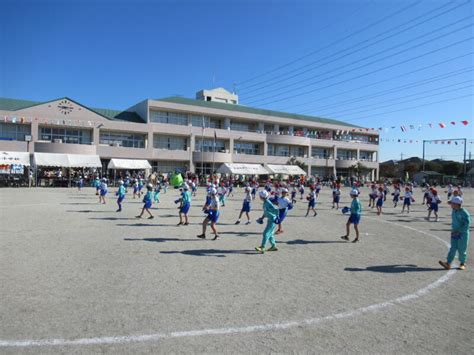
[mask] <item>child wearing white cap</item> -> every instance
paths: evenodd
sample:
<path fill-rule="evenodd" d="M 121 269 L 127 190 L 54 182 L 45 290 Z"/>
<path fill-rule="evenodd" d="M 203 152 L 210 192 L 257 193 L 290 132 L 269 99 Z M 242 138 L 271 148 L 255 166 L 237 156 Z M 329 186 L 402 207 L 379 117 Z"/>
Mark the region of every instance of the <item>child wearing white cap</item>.
<path fill-rule="evenodd" d="M 346 224 L 346 234 L 340 238 L 349 242 L 350 230 L 350 224 L 354 224 L 354 229 L 356 233 L 356 238 L 352 241 L 354 243 L 359 241 L 359 231 L 358 227 L 361 218 L 362 206 L 358 197 L 358 191 L 354 189 L 350 193 L 352 200 L 350 211 L 351 213 L 349 218 Z"/>
<path fill-rule="evenodd" d="M 451 269 L 451 265 L 455 257 L 457 251 L 460 264 L 459 269 L 464 271 L 466 267 L 465 265 L 467 257 L 467 251 L 470 234 L 469 230 L 471 222 L 471 217 L 468 211 L 462 207 L 462 198 L 458 196 L 454 196 L 449 202 L 451 206 L 452 210 L 451 244 L 451 246 L 447 256 L 447 261 L 439 261 L 439 264 L 448 270 Z"/>
<path fill-rule="evenodd" d="M 191 192 L 189 192 L 189 186 L 185 183 L 180 189 L 181 193 L 181 197 L 176 201 L 180 202 L 179 215 L 179 222 L 177 226 L 183 225 L 187 225 L 189 224 L 188 219 L 188 213 L 190 208 L 191 198 Z M 184 224 L 183 221 L 183 215 L 184 217 Z"/>
<path fill-rule="evenodd" d="M 214 240 L 220 239 L 216 228 L 216 224 L 219 218 L 219 200 L 217 196 L 217 191 L 213 186 L 209 191 L 211 196 L 209 205 L 205 206 L 206 208 L 205 212 L 207 215 L 202 224 L 202 233 L 196 237 L 203 239 L 207 238 L 206 237 L 206 233 L 207 225 L 210 221 L 211 225 L 211 228 L 215 235 L 213 239 Z"/>
<path fill-rule="evenodd" d="M 282 188 L 281 191 L 281 196 L 276 198 L 276 200 L 278 204 L 279 213 L 278 217 L 279 219 L 278 228 L 275 234 L 278 234 L 283 233 L 282 224 L 289 210 L 293 209 L 293 205 L 289 198 L 287 197 L 288 193 L 288 189 L 286 188 Z"/>
<path fill-rule="evenodd" d="M 117 212 L 121 212 L 122 210 L 122 203 L 125 197 L 125 190 L 124 183 L 121 179 L 119 182 L 119 188 L 117 192 L 116 192 L 118 208 L 116 211 Z"/>
<path fill-rule="evenodd" d="M 245 186 L 245 196 L 243 202 L 242 208 L 239 215 L 238 220 L 234 223 L 237 224 L 235 225 L 240 224 L 240 220 L 244 212 L 245 212 L 247 219 L 246 225 L 247 223 L 247 225 L 251 223 L 249 213 L 251 210 L 251 202 L 252 200 L 251 189 L 248 185 L 246 188 Z"/>
<path fill-rule="evenodd" d="M 260 224 L 263 224 L 263 220 L 266 216 L 267 220 L 267 224 L 263 232 L 263 236 L 262 241 L 260 246 L 255 248 L 256 251 L 263 254 L 265 251 L 265 247 L 268 241 L 270 242 L 271 246 L 267 251 L 277 251 L 276 243 L 274 235 L 275 226 L 280 222 L 278 217 L 279 211 L 277 207 L 270 201 L 268 192 L 264 190 L 259 193 L 260 198 L 263 202 L 263 216 L 256 221 Z"/>

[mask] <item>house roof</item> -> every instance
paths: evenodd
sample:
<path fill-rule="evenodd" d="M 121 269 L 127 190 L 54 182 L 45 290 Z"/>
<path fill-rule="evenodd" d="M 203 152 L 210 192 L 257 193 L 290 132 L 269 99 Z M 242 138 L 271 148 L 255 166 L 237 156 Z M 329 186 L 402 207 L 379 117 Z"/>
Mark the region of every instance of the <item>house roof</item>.
<path fill-rule="evenodd" d="M 195 106 L 225 110 L 239 112 L 278 117 L 294 119 L 305 121 L 309 121 L 346 126 L 357 128 L 361 128 L 362 127 L 336 120 L 325 118 L 283 112 L 264 109 L 253 108 L 245 106 L 211 101 L 204 101 L 174 96 L 165 98 L 157 99 L 155 100 L 166 102 L 181 104 Z"/>
<path fill-rule="evenodd" d="M 133 112 L 116 110 L 99 108 L 94 108 L 88 107 L 73 100 L 67 97 L 66 97 L 56 99 L 42 102 L 25 100 L 14 99 L 8 98 L 0 98 L 0 110 L 12 111 L 16 111 L 43 104 L 63 99 L 66 99 L 75 103 L 102 116 L 107 119 L 112 120 L 126 121 L 131 122 L 140 123 L 144 123 L 144 121 L 137 113 Z"/>

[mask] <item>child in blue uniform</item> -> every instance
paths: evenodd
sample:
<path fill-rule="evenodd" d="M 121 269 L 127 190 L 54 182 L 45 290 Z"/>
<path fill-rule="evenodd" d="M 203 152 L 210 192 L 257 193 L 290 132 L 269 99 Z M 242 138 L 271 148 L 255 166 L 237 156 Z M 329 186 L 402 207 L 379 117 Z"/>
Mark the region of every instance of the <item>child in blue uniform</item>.
<path fill-rule="evenodd" d="M 405 210 L 405 206 L 407 209 L 407 213 L 410 213 L 410 206 L 412 202 L 415 202 L 415 199 L 413 198 L 413 194 L 411 191 L 410 187 L 407 186 L 405 189 L 405 194 L 403 198 L 403 201 L 402 214 Z"/>
<path fill-rule="evenodd" d="M 276 243 L 275 239 L 274 234 L 275 227 L 279 222 L 278 216 L 279 212 L 278 208 L 270 201 L 268 191 L 261 191 L 259 194 L 260 198 L 263 202 L 263 216 L 256 221 L 260 224 L 263 224 L 263 220 L 266 216 L 267 220 L 267 224 L 263 232 L 263 236 L 262 238 L 261 245 L 255 248 L 256 251 L 262 254 L 265 252 L 265 247 L 268 241 L 270 242 L 271 246 L 267 251 L 277 251 Z"/>
<path fill-rule="evenodd" d="M 395 185 L 394 188 L 394 192 L 392 193 L 393 197 L 394 208 L 397 207 L 398 202 L 400 197 L 400 189 L 398 185 Z"/>
<path fill-rule="evenodd" d="M 336 208 L 336 210 L 339 209 L 340 195 L 341 194 L 340 190 L 339 185 L 336 185 L 332 192 L 333 196 L 333 205 L 332 207 L 333 209 Z"/>
<path fill-rule="evenodd" d="M 105 198 L 108 192 L 107 179 L 105 178 L 103 178 L 101 184 L 100 183 L 99 199 L 99 203 L 101 203 L 106 204 L 106 200 Z"/>
<path fill-rule="evenodd" d="M 191 192 L 189 192 L 189 185 L 185 185 L 179 190 L 183 191 L 181 193 L 180 199 L 178 200 L 181 204 L 179 210 L 179 222 L 176 226 L 184 225 L 188 225 L 188 213 L 190 208 L 191 198 Z M 184 217 L 184 224 L 183 221 L 183 215 Z"/>
<path fill-rule="evenodd" d="M 314 213 L 313 217 L 314 216 L 318 215 L 315 209 L 316 201 L 316 194 L 315 190 L 313 186 L 310 187 L 310 192 L 307 197 L 308 203 L 307 212 L 305 216 L 306 217 L 307 217 L 311 209 Z"/>
<path fill-rule="evenodd" d="M 291 194 L 291 200 L 294 205 L 296 202 L 296 196 L 297 192 L 296 187 L 293 183 Z"/>
<path fill-rule="evenodd" d="M 213 239 L 214 240 L 220 239 L 216 228 L 216 224 L 219 218 L 219 200 L 217 196 L 217 191 L 214 187 L 210 189 L 210 202 L 205 211 L 207 215 L 202 224 L 202 233 L 196 237 L 203 239 L 207 238 L 206 237 L 206 233 L 207 225 L 210 221 L 211 227 L 215 235 Z"/>
<path fill-rule="evenodd" d="M 122 210 L 122 203 L 125 197 L 125 191 L 124 182 L 120 180 L 119 183 L 119 188 L 117 192 L 116 192 L 118 208 L 116 212 L 121 212 Z"/>
<path fill-rule="evenodd" d="M 382 214 L 382 210 L 383 204 L 385 200 L 385 196 L 384 188 L 380 186 L 378 190 L 377 197 L 376 205 L 377 209 L 377 215 L 381 215 Z"/>
<path fill-rule="evenodd" d="M 139 184 L 138 180 L 135 180 L 133 186 L 133 199 L 134 199 L 138 196 L 139 198 L 140 194 Z"/>
<path fill-rule="evenodd" d="M 245 212 L 247 219 L 246 225 L 247 223 L 247 225 L 251 223 L 249 214 L 251 210 L 251 203 L 252 199 L 251 192 L 251 188 L 247 186 L 246 188 L 245 186 L 245 196 L 243 202 L 242 208 L 239 215 L 238 220 L 234 223 L 237 224 L 235 225 L 240 224 L 240 220 L 244 212 Z"/>
<path fill-rule="evenodd" d="M 293 205 L 287 197 L 288 191 L 285 187 L 281 191 L 281 197 L 278 197 L 277 200 L 279 212 L 278 218 L 279 218 L 278 228 L 275 234 L 279 234 L 284 232 L 282 229 L 282 224 L 289 210 L 293 209 Z"/>
<path fill-rule="evenodd" d="M 459 270 L 465 270 L 466 266 L 467 253 L 470 234 L 471 217 L 468 211 L 462 207 L 463 198 L 456 196 L 451 199 L 449 203 L 452 209 L 451 245 L 450 249 L 447 256 L 447 262 L 439 261 L 439 264 L 448 270 L 451 269 L 451 265 L 455 258 L 457 251 L 460 263 Z"/>
<path fill-rule="evenodd" d="M 438 206 L 441 202 L 436 189 L 432 188 L 429 197 L 429 205 L 428 214 L 426 218 L 427 221 L 429 221 L 431 216 L 432 211 L 433 212 L 435 217 L 435 221 L 438 222 L 439 220 L 438 212 L 439 208 Z"/>
<path fill-rule="evenodd" d="M 300 199 L 302 200 L 304 195 L 305 189 L 303 184 L 301 184 L 299 188 L 300 195 Z"/>
<path fill-rule="evenodd" d="M 350 230 L 350 225 L 352 224 L 354 225 L 354 229 L 356 233 L 356 238 L 352 241 L 354 243 L 359 241 L 359 231 L 358 227 L 361 218 L 362 206 L 358 197 L 358 190 L 352 190 L 350 194 L 352 201 L 350 210 L 351 214 L 346 224 L 346 234 L 340 238 L 349 242 Z"/>
<path fill-rule="evenodd" d="M 150 211 L 149 209 L 151 208 L 153 199 L 153 187 L 150 183 L 147 186 L 147 192 L 144 197 L 143 199 L 144 205 L 143 207 L 140 215 L 136 216 L 136 218 L 141 218 L 146 210 L 149 215 L 148 219 L 153 219 L 154 217 Z"/>

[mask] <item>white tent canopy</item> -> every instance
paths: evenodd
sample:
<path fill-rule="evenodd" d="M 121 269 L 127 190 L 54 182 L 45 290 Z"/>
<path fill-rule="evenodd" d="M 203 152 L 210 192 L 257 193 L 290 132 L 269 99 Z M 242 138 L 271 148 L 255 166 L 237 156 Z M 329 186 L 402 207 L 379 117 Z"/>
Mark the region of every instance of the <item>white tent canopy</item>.
<path fill-rule="evenodd" d="M 91 155 L 69 154 L 47 153 L 34 153 L 34 165 L 38 166 L 59 167 L 76 168 L 80 168 L 101 167 L 101 163 L 100 159 L 98 155 Z"/>
<path fill-rule="evenodd" d="M 266 175 L 270 173 L 261 165 L 259 164 L 247 164 L 227 163 L 223 163 L 216 172 L 223 174 L 228 174 L 251 175 Z"/>
<path fill-rule="evenodd" d="M 123 169 L 132 170 L 136 170 L 151 169 L 151 166 L 147 160 L 125 159 L 117 159 L 113 158 L 115 159 L 111 159 L 109 163 L 107 168 L 110 169 L 122 170 Z"/>
<path fill-rule="evenodd" d="M 70 167 L 75 168 L 88 168 L 101 167 L 102 165 L 100 159 L 98 155 L 86 155 L 72 154 L 68 154 L 69 164 L 70 162 Z"/>
<path fill-rule="evenodd" d="M 272 174 L 293 175 L 306 175 L 306 172 L 298 166 L 296 165 L 275 165 L 269 164 L 268 163 L 267 168 Z"/>
<path fill-rule="evenodd" d="M 69 167 L 69 161 L 68 156 L 67 154 L 49 153 L 34 153 L 33 159 L 35 167 L 36 166 L 59 167 Z"/>
<path fill-rule="evenodd" d="M 4 151 L 0 151 L 0 165 L 17 165 L 30 166 L 30 156 L 28 152 L 18 152 Z"/>

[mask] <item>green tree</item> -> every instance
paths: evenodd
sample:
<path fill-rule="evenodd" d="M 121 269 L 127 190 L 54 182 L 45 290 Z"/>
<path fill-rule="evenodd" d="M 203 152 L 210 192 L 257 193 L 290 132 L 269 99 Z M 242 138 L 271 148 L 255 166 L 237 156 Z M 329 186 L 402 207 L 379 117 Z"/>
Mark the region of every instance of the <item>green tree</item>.
<path fill-rule="evenodd" d="M 461 163 L 455 162 L 448 162 L 444 164 L 442 168 L 442 173 L 444 173 L 446 175 L 458 176 L 461 174 L 463 165 Z"/>
<path fill-rule="evenodd" d="M 287 162 L 288 165 L 296 165 L 300 167 L 300 168 L 306 172 L 307 172 L 308 165 L 303 162 L 299 161 L 296 157 L 292 156 Z"/>
<path fill-rule="evenodd" d="M 362 177 L 364 177 L 372 170 L 366 166 L 361 162 L 360 161 L 351 166 L 351 168 L 352 170 L 359 180 Z"/>

